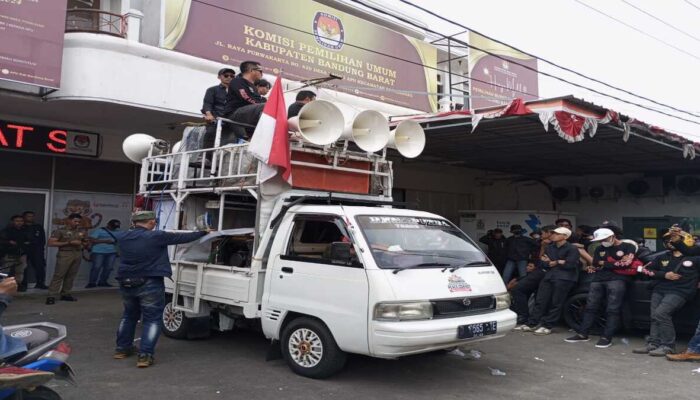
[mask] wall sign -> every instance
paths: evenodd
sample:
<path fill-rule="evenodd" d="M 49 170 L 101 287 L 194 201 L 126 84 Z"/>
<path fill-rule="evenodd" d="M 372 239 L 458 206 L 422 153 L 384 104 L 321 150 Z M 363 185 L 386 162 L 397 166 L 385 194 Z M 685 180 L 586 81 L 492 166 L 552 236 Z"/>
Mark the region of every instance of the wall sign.
<path fill-rule="evenodd" d="M 34 125 L 35 124 L 20 123 L 0 120 L 0 149 L 34 152 L 63 155 L 74 155 L 94 157 L 99 156 L 100 144 L 100 135 L 93 133 L 80 132 L 72 130 Z"/>

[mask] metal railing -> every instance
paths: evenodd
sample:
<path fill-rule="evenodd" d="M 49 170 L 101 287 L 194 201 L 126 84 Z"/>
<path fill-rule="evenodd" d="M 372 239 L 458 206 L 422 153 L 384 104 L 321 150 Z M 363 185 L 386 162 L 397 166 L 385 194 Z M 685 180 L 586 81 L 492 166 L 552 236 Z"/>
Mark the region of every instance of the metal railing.
<path fill-rule="evenodd" d="M 76 8 L 67 10 L 66 23 L 65 32 L 85 32 L 106 34 L 124 38 L 126 38 L 128 26 L 126 16 L 100 10 Z"/>

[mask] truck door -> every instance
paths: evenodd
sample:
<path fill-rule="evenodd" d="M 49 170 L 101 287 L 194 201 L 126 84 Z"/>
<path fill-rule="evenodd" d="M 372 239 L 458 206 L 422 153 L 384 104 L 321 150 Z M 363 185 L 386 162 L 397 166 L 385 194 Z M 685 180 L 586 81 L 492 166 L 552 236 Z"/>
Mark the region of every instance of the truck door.
<path fill-rule="evenodd" d="M 334 260 L 331 254 L 331 243 L 348 241 L 349 236 L 342 220 L 339 216 L 299 214 L 295 216 L 291 232 L 283 252 L 274 260 L 268 306 L 284 310 L 306 314 L 319 318 L 328 326 L 340 348 L 345 351 L 366 354 L 368 350 L 367 334 L 368 304 L 368 280 L 363 266 L 357 261 L 351 262 Z"/>

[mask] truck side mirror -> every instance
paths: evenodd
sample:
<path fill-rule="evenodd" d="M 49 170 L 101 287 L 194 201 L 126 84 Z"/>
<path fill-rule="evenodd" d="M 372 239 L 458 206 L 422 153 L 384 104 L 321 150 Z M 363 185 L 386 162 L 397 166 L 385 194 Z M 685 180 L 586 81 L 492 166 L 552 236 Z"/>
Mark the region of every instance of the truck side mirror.
<path fill-rule="evenodd" d="M 351 243 L 343 242 L 333 242 L 330 246 L 330 258 L 333 263 L 341 264 L 350 265 L 356 260 L 353 249 L 353 245 Z"/>

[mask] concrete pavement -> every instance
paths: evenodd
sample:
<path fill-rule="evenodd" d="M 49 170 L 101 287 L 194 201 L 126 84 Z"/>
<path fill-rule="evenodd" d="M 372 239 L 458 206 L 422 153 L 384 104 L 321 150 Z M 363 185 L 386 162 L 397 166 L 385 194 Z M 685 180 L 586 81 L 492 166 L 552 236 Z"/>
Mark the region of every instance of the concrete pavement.
<path fill-rule="evenodd" d="M 549 398 L 584 399 L 697 399 L 700 388 L 700 375 L 692 373 L 700 364 L 684 363 L 674 364 L 661 359 L 631 354 L 632 348 L 642 344 L 641 335 L 624 334 L 630 343 L 626 345 L 616 338 L 615 345 L 607 349 L 595 349 L 594 342 L 571 344 L 562 341 L 570 332 L 561 327 L 552 336 L 538 337 L 529 334 L 513 333 L 503 339 L 476 344 L 475 348 L 483 352 L 482 359 L 470 360 L 443 354 L 429 354 L 398 360 L 381 360 L 364 357 L 351 357 L 346 369 L 338 376 L 322 382 L 295 376 L 281 360 L 265 362 L 268 343 L 261 334 L 244 330 L 214 335 L 208 340 L 178 341 L 163 337 L 159 343 L 154 367 L 143 370 L 136 369 L 134 358 L 119 361 L 111 359 L 115 332 L 122 308 L 117 290 L 78 292 L 78 303 L 60 302 L 53 306 L 44 306 L 42 297 L 24 296 L 16 300 L 7 311 L 3 321 L 5 325 L 45 320 L 67 324 L 73 352 L 70 362 L 78 373 L 79 387 L 67 387 L 60 381 L 53 387 L 68 399 L 228 399 L 384 399 L 545 399 Z M 492 376 L 489 367 L 504 371 L 507 376 Z"/>

